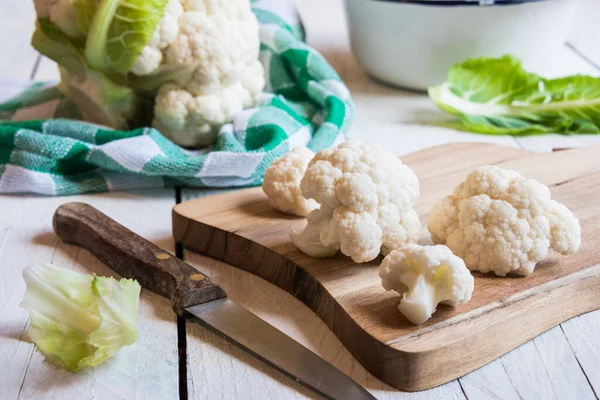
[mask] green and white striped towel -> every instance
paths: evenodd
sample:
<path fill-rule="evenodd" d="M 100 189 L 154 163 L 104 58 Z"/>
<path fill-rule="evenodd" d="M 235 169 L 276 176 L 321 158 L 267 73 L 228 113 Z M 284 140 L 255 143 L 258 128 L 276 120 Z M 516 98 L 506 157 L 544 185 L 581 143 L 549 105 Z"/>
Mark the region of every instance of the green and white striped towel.
<path fill-rule="evenodd" d="M 332 146 L 343 140 L 353 113 L 349 92 L 336 73 L 320 54 L 305 43 L 303 29 L 294 6 L 286 0 L 258 0 L 251 3 L 260 23 L 261 59 L 266 71 L 266 88 L 260 107 L 239 112 L 232 123 L 223 127 L 213 148 L 200 151 L 188 151 L 170 142 L 155 129 L 147 128 L 128 131 L 117 131 L 66 118 L 77 118 L 75 108 L 53 85 L 38 83 L 29 86 L 19 95 L 0 105 L 0 118 L 5 119 L 0 125 L 0 193 L 32 192 L 47 195 L 66 195 L 82 193 L 172 186 L 217 187 L 255 186 L 261 183 L 265 171 L 273 160 L 296 146 L 306 145 L 314 151 Z M 35 111 L 52 102 L 55 118 L 46 120 L 9 121 L 23 115 L 35 116 Z M 0 85 L 0 98 L 13 90 L 14 84 Z"/>

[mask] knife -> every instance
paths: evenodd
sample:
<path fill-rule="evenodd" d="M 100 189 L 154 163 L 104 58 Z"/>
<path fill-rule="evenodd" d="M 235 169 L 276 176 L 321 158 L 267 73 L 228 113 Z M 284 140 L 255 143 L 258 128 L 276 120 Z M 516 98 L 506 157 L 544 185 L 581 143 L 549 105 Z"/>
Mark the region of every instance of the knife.
<path fill-rule="evenodd" d="M 274 327 L 226 297 L 226 293 L 207 276 L 188 264 L 129 230 L 88 204 L 73 202 L 64 204 L 57 209 L 53 218 L 53 227 L 56 233 L 64 242 L 79 245 L 87 250 L 112 269 L 124 277 L 137 280 L 143 287 L 171 300 L 173 309 L 181 317 L 195 317 L 203 325 L 264 362 L 328 399 L 375 399 L 371 394 L 332 365 Z"/>

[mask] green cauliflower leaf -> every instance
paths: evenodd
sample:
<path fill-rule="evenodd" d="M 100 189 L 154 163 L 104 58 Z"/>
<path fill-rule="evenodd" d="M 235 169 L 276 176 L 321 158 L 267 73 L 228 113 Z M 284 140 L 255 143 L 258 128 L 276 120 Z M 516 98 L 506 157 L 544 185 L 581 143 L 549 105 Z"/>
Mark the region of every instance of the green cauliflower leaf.
<path fill-rule="evenodd" d="M 127 74 L 143 49 L 150 41 L 157 25 L 163 17 L 167 0 L 102 0 L 97 5 L 91 5 L 95 1 L 87 0 L 88 6 L 83 8 L 88 10 L 77 15 L 93 15 L 92 23 L 88 33 L 85 51 L 86 59 L 92 67 L 103 71 Z M 97 7 L 94 12 L 93 7 Z"/>
<path fill-rule="evenodd" d="M 118 281 L 114 279 L 81 274 L 57 267 L 51 264 L 41 264 L 23 269 L 23 275 L 27 288 L 21 306 L 27 310 L 30 316 L 29 336 L 40 351 L 60 366 L 71 371 L 76 371 L 88 366 L 96 366 L 113 356 L 123 347 L 135 343 L 137 336 L 137 328 L 140 286 L 136 281 L 125 279 Z"/>

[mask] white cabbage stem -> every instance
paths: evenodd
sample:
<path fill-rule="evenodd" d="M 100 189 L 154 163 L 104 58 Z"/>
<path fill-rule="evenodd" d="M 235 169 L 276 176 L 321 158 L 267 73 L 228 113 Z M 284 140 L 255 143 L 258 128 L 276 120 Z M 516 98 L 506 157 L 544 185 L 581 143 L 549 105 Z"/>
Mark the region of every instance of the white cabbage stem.
<path fill-rule="evenodd" d="M 302 252 L 312 257 L 319 258 L 326 258 L 333 257 L 338 251 L 336 248 L 323 245 L 321 238 L 321 232 L 327 225 L 331 219 L 333 214 L 333 209 L 323 206 L 321 209 L 315 210 L 309 213 L 307 217 L 308 224 L 304 229 L 298 232 L 292 232 L 290 235 L 293 242 Z"/>
<path fill-rule="evenodd" d="M 428 320 L 435 311 L 438 303 L 437 298 L 437 292 L 435 287 L 428 283 L 423 275 L 419 275 L 416 280 L 413 287 L 409 291 L 404 293 L 401 301 L 398 307 L 400 311 L 408 320 L 414 324 L 420 324 Z"/>

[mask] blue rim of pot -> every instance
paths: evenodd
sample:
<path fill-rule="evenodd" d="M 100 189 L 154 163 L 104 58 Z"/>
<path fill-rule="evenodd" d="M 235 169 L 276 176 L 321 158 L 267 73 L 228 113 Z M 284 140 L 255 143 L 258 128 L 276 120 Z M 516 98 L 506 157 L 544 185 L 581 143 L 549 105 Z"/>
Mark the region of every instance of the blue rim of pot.
<path fill-rule="evenodd" d="M 514 5 L 547 1 L 549 0 L 444 0 L 375 0 L 376 1 L 388 2 L 419 5 L 436 6 L 476 6 L 487 7 L 491 6 Z"/>

